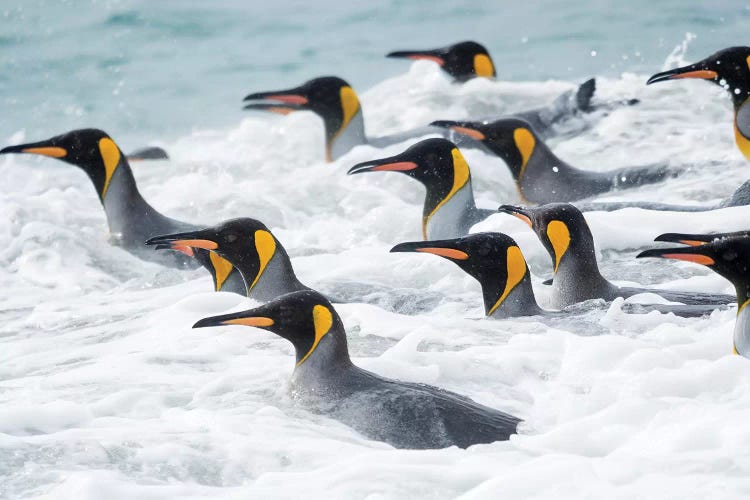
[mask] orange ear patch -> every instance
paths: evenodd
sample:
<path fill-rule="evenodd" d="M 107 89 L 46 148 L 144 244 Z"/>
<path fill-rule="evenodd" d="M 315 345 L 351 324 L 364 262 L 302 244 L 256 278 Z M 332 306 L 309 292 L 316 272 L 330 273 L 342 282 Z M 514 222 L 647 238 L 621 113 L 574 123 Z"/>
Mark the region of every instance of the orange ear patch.
<path fill-rule="evenodd" d="M 415 250 L 418 252 L 429 253 L 457 260 L 466 260 L 470 257 L 468 254 L 462 251 L 455 249 L 445 248 L 429 247 L 424 248 L 419 248 Z"/>

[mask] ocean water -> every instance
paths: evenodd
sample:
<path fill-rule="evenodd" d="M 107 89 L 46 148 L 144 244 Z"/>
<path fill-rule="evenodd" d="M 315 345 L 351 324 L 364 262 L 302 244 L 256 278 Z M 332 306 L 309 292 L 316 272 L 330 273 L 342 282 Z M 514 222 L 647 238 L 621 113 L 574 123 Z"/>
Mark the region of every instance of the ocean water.
<path fill-rule="evenodd" d="M 641 104 L 578 118 L 567 125 L 579 134 L 550 142 L 555 152 L 569 163 L 594 170 L 658 162 L 692 167 L 685 175 L 666 183 L 606 197 L 707 204 L 728 196 L 750 173 L 733 140 L 730 102 L 721 90 L 699 81 L 644 86 L 647 77 L 667 65 L 688 63 L 726 46 L 742 44 L 749 10 L 744 3 L 633 2 L 526 2 L 516 5 L 439 2 L 258 3 L 223 0 L 215 2 L 35 1 L 1 4 L 0 61 L 0 137 L 4 143 L 37 140 L 81 126 L 104 127 L 125 150 L 151 142 L 166 147 L 173 159 L 133 166 L 142 194 L 165 215 L 209 225 L 231 217 L 250 216 L 264 220 L 289 251 L 300 280 L 321 291 L 348 294 L 352 302 L 336 306 L 348 330 L 352 356 L 358 365 L 389 377 L 438 385 L 524 418 L 522 432 L 507 442 L 431 451 L 398 450 L 367 439 L 342 424 L 293 406 L 286 384 L 294 365 L 291 346 L 273 335 L 250 328 L 190 329 L 199 318 L 253 305 L 239 296 L 211 293 L 210 279 L 202 271 L 182 272 L 143 262 L 109 243 L 104 215 L 84 173 L 56 160 L 21 156 L 0 157 L 0 432 L 0 498 L 218 498 L 747 498 L 750 493 L 750 361 L 730 354 L 734 311 L 689 320 L 655 313 L 635 317 L 622 313 L 620 300 L 608 307 L 588 307 L 570 317 L 483 321 L 479 285 L 447 261 L 431 256 L 387 253 L 392 244 L 419 238 L 423 188 L 399 173 L 345 176 L 352 164 L 402 151 L 407 143 L 386 148 L 358 147 L 332 165 L 323 162 L 322 123 L 308 112 L 282 117 L 242 113 L 241 99 L 247 92 L 289 87 L 321 74 L 340 74 L 359 90 L 369 133 L 376 135 L 409 129 L 436 119 L 504 113 L 539 106 L 593 74 L 598 78 L 597 100 L 639 98 Z M 706 269 L 684 263 L 637 261 L 632 257 L 662 231 L 747 230 L 747 207 L 698 214 L 652 213 L 636 209 L 588 214 L 604 275 L 618 282 L 730 293 L 731 285 Z M 482 40 L 493 54 L 500 78 L 453 85 L 432 63 L 388 60 L 381 56 L 392 49 L 436 46 L 467 38 Z M 520 201 L 501 159 L 467 150 L 478 202 L 486 208 Z M 541 304 L 547 302 L 541 282 L 552 273 L 548 256 L 532 232 L 517 220 L 499 213 L 473 229 L 503 231 L 517 239 L 527 257 Z"/>

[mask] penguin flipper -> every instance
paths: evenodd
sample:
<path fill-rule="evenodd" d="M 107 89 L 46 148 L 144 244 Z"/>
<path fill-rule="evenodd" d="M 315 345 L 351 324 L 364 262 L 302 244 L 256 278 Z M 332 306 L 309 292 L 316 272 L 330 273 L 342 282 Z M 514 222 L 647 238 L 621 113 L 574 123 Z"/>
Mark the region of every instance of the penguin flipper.
<path fill-rule="evenodd" d="M 155 160 L 165 160 L 169 159 L 169 155 L 163 148 L 157 147 L 144 147 L 131 152 L 131 153 L 126 155 L 128 161 Z"/>
<path fill-rule="evenodd" d="M 718 208 L 723 208 L 739 206 L 745 206 L 750 205 L 750 180 L 740 185 L 731 196 L 719 204 Z"/>
<path fill-rule="evenodd" d="M 580 85 L 576 93 L 576 103 L 579 110 L 584 112 L 588 112 L 592 110 L 591 101 L 596 89 L 596 82 L 595 78 L 591 78 Z"/>
<path fill-rule="evenodd" d="M 614 188 L 627 188 L 657 183 L 669 178 L 675 177 L 684 171 L 680 169 L 674 169 L 665 165 L 647 165 L 645 166 L 627 167 L 608 172 L 604 174 L 612 177 L 614 181 Z"/>
<path fill-rule="evenodd" d="M 717 205 L 709 205 L 705 206 L 693 205 L 677 205 L 649 202 L 591 202 L 574 204 L 582 211 L 604 211 L 608 212 L 628 208 L 640 208 L 648 210 L 661 211 L 686 212 L 704 212 L 724 208 L 750 205 L 750 181 L 746 181 L 728 198 Z"/>
<path fill-rule="evenodd" d="M 671 313 L 681 317 L 700 317 L 709 315 L 716 310 L 724 310 L 728 309 L 728 305 L 721 306 L 709 305 L 684 305 L 662 304 L 652 304 L 626 303 L 621 306 L 622 311 L 628 314 L 646 314 L 655 311 L 659 312 L 663 314 Z"/>
<path fill-rule="evenodd" d="M 660 211 L 687 212 L 703 212 L 720 208 L 714 205 L 708 206 L 675 205 L 652 202 L 627 201 L 625 202 L 598 202 L 576 203 L 573 204 L 583 212 L 599 211 L 610 212 L 627 208 L 639 208 L 647 210 Z"/>
<path fill-rule="evenodd" d="M 677 302 L 688 305 L 718 306 L 731 304 L 735 304 L 737 300 L 736 296 L 725 294 L 717 294 L 693 292 L 678 291 L 649 288 L 643 288 L 621 287 L 621 292 L 631 296 L 640 293 L 651 293 L 656 294 L 671 302 Z"/>

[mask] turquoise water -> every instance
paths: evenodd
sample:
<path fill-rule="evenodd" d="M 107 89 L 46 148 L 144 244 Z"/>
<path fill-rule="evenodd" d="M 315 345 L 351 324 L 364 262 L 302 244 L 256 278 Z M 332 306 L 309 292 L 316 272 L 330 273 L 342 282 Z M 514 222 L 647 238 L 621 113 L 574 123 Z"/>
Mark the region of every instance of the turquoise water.
<path fill-rule="evenodd" d="M 690 2 L 671 0 L 657 2 L 559 1 L 489 2 L 442 0 L 373 2 L 357 1 L 242 1 L 53 0 L 5 1 L 0 4 L 0 106 L 0 139 L 22 129 L 33 139 L 84 126 L 103 127 L 123 142 L 174 139 L 194 129 L 231 127 L 244 117 L 239 101 L 249 91 L 294 86 L 317 75 L 336 74 L 346 79 L 361 91 L 388 77 L 406 71 L 409 63 L 382 57 L 393 49 L 435 47 L 465 39 L 475 39 L 487 45 L 495 60 L 501 80 L 577 80 L 592 75 L 618 76 L 622 72 L 650 73 L 659 70 L 667 54 L 691 32 L 698 36 L 690 45 L 689 56 L 702 57 L 721 47 L 746 43 L 746 28 L 750 13 L 748 2 Z"/>

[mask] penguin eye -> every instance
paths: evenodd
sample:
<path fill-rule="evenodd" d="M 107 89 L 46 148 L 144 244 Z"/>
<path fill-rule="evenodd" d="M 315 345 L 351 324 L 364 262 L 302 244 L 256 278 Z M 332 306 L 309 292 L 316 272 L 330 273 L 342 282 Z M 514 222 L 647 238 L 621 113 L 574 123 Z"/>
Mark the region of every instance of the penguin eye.
<path fill-rule="evenodd" d="M 478 254 L 483 257 L 489 256 L 492 251 L 492 247 L 488 244 L 484 244 L 480 246 L 478 250 Z"/>
<path fill-rule="evenodd" d="M 237 242 L 238 237 L 236 234 L 230 233 L 224 237 L 225 242 L 230 243 L 234 243 L 236 240 Z"/>
<path fill-rule="evenodd" d="M 722 258 L 724 261 L 731 262 L 737 259 L 738 255 L 736 251 L 734 250 L 726 250 L 726 251 L 722 253 Z"/>

